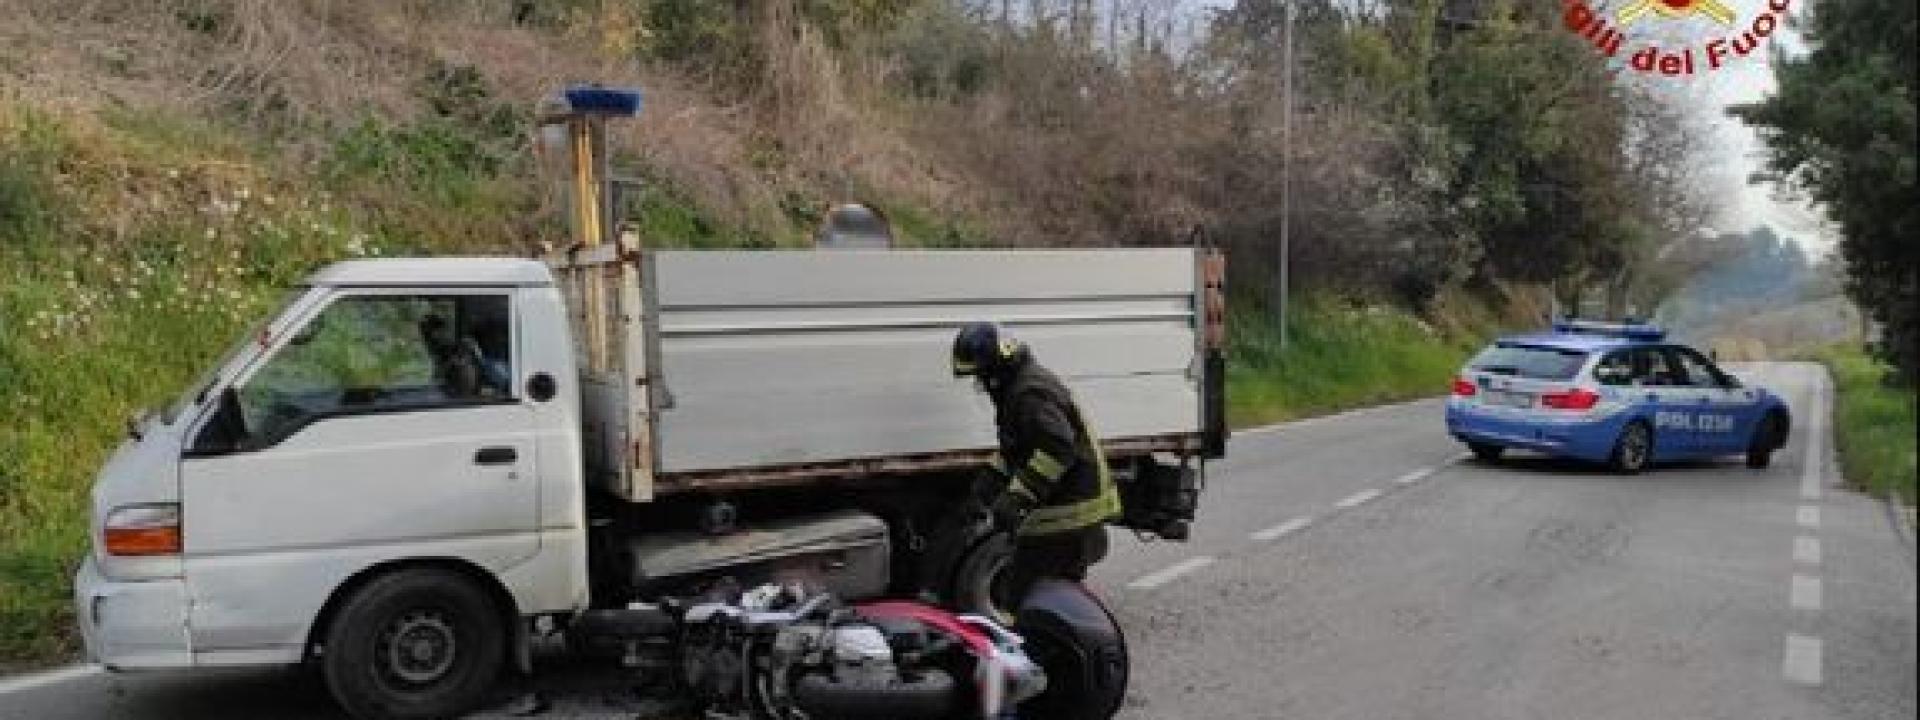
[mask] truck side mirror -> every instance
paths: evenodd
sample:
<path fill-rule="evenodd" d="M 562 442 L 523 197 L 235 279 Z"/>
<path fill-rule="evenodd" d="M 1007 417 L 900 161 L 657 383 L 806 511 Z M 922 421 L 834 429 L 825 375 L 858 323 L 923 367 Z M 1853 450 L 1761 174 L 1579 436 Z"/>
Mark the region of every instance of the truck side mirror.
<path fill-rule="evenodd" d="M 222 390 L 218 397 L 218 402 L 213 415 L 202 428 L 189 449 L 190 455 L 220 455 L 245 449 L 249 436 L 237 391 L 232 386 Z"/>

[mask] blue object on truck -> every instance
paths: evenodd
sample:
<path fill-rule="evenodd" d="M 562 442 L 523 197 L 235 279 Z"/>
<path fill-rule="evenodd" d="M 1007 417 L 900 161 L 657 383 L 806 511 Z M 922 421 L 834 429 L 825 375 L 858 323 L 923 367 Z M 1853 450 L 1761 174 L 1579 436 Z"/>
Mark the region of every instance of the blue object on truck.
<path fill-rule="evenodd" d="M 575 113 L 626 116 L 638 116 L 642 104 L 642 94 L 640 90 L 628 88 L 610 88 L 588 85 L 573 86 L 564 91 L 564 97 L 570 109 Z"/>

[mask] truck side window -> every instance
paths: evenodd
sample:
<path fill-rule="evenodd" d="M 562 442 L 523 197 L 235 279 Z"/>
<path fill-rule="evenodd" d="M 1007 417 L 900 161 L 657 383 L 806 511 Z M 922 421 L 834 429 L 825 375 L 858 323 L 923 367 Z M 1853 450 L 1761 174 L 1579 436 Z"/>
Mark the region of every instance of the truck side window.
<path fill-rule="evenodd" d="M 433 408 L 512 399 L 510 305 L 505 294 L 429 296 L 355 296 L 334 302 L 294 337 L 238 391 L 240 407 L 250 439 L 256 446 L 276 442 L 311 422 L 332 415 Z"/>

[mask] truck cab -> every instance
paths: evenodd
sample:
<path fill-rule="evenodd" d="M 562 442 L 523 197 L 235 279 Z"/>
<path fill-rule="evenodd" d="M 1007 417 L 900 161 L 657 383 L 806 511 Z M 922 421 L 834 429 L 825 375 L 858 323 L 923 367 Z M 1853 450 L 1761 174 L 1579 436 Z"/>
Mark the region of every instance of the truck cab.
<path fill-rule="evenodd" d="M 323 635 L 342 598 L 397 563 L 471 576 L 505 618 L 584 608 L 587 570 L 577 377 L 563 300 L 546 265 L 519 259 L 452 258 L 343 262 L 317 273 L 168 410 L 143 420 L 99 475 L 93 494 L 92 546 L 76 581 L 76 606 L 90 653 L 108 668 L 298 663 Z"/>

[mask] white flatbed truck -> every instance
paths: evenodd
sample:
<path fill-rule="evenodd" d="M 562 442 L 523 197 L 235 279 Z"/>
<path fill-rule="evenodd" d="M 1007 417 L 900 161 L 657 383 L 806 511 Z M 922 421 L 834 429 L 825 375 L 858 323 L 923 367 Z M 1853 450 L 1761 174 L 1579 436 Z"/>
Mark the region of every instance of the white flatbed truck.
<path fill-rule="evenodd" d="M 91 547 L 75 578 L 74 603 L 89 656 L 114 671 L 316 663 L 347 708 L 366 716 L 427 717 L 471 704 L 509 663 L 525 663 L 529 636 L 573 624 L 591 608 L 620 607 L 726 575 L 810 578 L 850 597 L 953 591 L 956 580 L 919 570 L 924 550 L 995 448 L 991 406 L 946 367 L 954 328 L 974 319 L 1003 322 L 1069 384 L 1102 437 L 1129 504 L 1125 525 L 1179 537 L 1184 528 L 1162 500 L 1191 509 L 1194 474 L 1225 447 L 1218 256 L 1204 249 L 743 251 L 645 250 L 631 240 L 577 246 L 546 261 L 506 258 L 352 260 L 321 268 L 165 410 L 145 416 L 99 473 L 92 495 Z"/>

